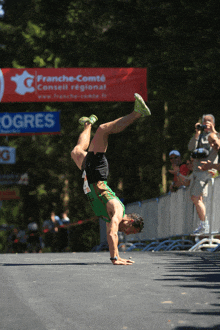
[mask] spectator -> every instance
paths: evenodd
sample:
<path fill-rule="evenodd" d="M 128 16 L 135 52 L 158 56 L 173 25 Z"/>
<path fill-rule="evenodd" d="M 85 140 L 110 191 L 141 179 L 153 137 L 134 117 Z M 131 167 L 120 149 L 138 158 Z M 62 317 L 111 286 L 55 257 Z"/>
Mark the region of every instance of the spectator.
<path fill-rule="evenodd" d="M 24 229 L 20 229 L 17 235 L 17 237 L 19 241 L 19 248 L 21 253 L 27 252 L 27 237 L 26 233 Z"/>
<path fill-rule="evenodd" d="M 36 222 L 34 221 L 32 217 L 29 218 L 28 231 L 31 232 L 37 232 L 38 230 L 38 226 Z"/>
<path fill-rule="evenodd" d="M 206 210 L 205 205 L 203 199 L 204 189 L 208 181 L 211 177 L 211 174 L 207 171 L 202 171 L 200 168 L 202 164 L 201 161 L 210 161 L 215 164 L 217 163 L 218 159 L 217 150 L 210 145 L 208 141 L 208 137 L 210 133 L 217 133 L 215 129 L 215 119 L 213 115 L 209 114 L 202 116 L 202 126 L 198 121 L 195 125 L 195 130 L 196 132 L 189 142 L 188 147 L 189 150 L 192 151 L 192 157 L 194 158 L 193 173 L 192 179 L 190 185 L 190 190 L 191 198 L 196 208 L 197 213 L 200 220 L 200 223 L 198 227 L 194 232 L 194 234 L 200 234 L 204 233 L 208 231 L 208 221 L 206 218 Z"/>
<path fill-rule="evenodd" d="M 168 171 L 173 175 L 173 181 L 170 186 L 169 190 L 172 192 L 174 192 L 183 185 L 181 181 L 181 180 L 178 179 L 179 174 L 181 174 L 184 176 L 188 175 L 189 174 L 189 170 L 186 164 L 185 164 L 181 162 L 181 154 L 176 150 L 172 150 L 171 152 L 170 150 L 169 157 L 171 164 L 172 168 L 173 169 Z"/>
<path fill-rule="evenodd" d="M 220 138 L 215 133 L 211 133 L 208 138 L 209 143 L 211 147 L 219 152 L 220 150 Z M 216 164 L 214 164 L 210 161 L 208 160 L 207 162 L 203 161 L 201 162 L 201 166 L 199 166 L 199 170 L 200 169 L 204 171 L 205 171 L 213 169 L 218 170 L 216 171 L 220 172 L 220 163 Z"/>
<path fill-rule="evenodd" d="M 56 215 L 54 211 L 52 211 L 51 214 L 51 218 L 54 228 L 54 232 L 52 246 L 52 252 L 61 252 L 63 246 L 61 236 L 61 230 L 62 222 L 59 216 Z"/>
<path fill-rule="evenodd" d="M 28 250 L 28 252 L 39 252 L 40 250 L 40 235 L 37 223 L 34 221 L 32 217 L 30 217 L 29 220 L 27 235 L 28 236 L 27 240 L 28 246 L 27 244 Z"/>
<path fill-rule="evenodd" d="M 63 224 L 62 223 L 62 222 L 59 216 L 55 215 L 55 213 L 53 210 L 51 213 L 51 219 L 54 226 L 55 233 L 56 232 L 58 232 L 58 227 Z"/>
<path fill-rule="evenodd" d="M 219 155 L 220 149 L 220 141 L 219 134 L 214 133 L 210 133 L 208 137 L 208 140 L 211 147 L 218 152 L 218 156 Z M 219 158 L 218 160 L 220 160 Z"/>
<path fill-rule="evenodd" d="M 186 165 L 188 170 L 187 175 L 184 175 L 180 173 L 178 169 L 177 170 L 176 172 L 177 178 L 180 183 L 180 185 L 185 186 L 185 187 L 190 185 L 190 182 L 192 178 L 193 164 L 193 160 L 192 158 L 186 161 Z"/>
<path fill-rule="evenodd" d="M 47 248 L 51 248 L 53 244 L 54 236 L 54 227 L 53 223 L 51 219 L 50 219 L 43 221 L 43 247 Z"/>
<path fill-rule="evenodd" d="M 70 220 L 68 216 L 67 217 L 67 212 L 63 212 L 62 217 L 62 224 L 59 228 L 58 235 L 58 250 L 59 252 L 63 252 L 67 250 L 69 243 L 69 231 L 68 226 L 69 228 Z"/>
<path fill-rule="evenodd" d="M 70 222 L 70 220 L 68 216 L 67 217 L 67 212 L 63 212 L 62 217 L 62 224 L 64 225 L 68 225 Z"/>
<path fill-rule="evenodd" d="M 25 231 L 15 227 L 10 233 L 7 239 L 7 253 L 24 253 L 26 250 L 27 245 L 26 242 L 26 235 Z"/>
<path fill-rule="evenodd" d="M 18 245 L 19 241 L 18 232 L 19 232 L 18 228 L 15 227 L 11 232 L 8 238 L 8 251 L 6 252 L 13 253 L 17 253 L 21 252 L 19 250 L 19 243 Z"/>

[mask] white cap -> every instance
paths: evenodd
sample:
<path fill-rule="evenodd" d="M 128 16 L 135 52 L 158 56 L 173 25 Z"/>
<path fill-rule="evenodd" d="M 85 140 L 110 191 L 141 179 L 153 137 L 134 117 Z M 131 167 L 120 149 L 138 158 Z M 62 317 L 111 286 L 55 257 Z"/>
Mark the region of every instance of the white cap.
<path fill-rule="evenodd" d="M 181 156 L 179 152 L 180 151 L 175 150 L 171 150 L 173 151 L 170 151 L 169 156 L 171 156 L 173 154 L 177 156 Z"/>

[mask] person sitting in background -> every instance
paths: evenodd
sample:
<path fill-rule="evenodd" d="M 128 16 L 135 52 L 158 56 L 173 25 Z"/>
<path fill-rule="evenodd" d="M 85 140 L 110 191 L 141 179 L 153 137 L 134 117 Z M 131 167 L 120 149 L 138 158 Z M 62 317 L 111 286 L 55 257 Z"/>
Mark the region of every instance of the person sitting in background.
<path fill-rule="evenodd" d="M 60 252 L 60 234 L 62 223 L 62 222 L 59 216 L 56 215 L 54 211 L 52 211 L 51 214 L 51 218 L 54 228 L 54 232 L 52 248 L 52 252 Z"/>
<path fill-rule="evenodd" d="M 177 189 L 184 185 L 182 183 L 178 178 L 179 174 L 183 174 L 181 175 L 186 176 L 189 174 L 189 170 L 186 164 L 182 163 L 181 159 L 181 155 L 179 151 L 175 150 L 171 150 L 169 154 L 170 163 L 171 161 L 172 170 L 169 170 L 169 174 L 170 172 L 173 176 L 173 181 L 170 186 L 169 190 L 172 192 L 178 191 L 177 190 Z"/>
<path fill-rule="evenodd" d="M 57 248 L 58 252 L 63 252 L 67 250 L 69 243 L 69 228 L 70 220 L 68 216 L 67 217 L 67 212 L 63 212 L 62 217 L 62 225 L 60 225 L 57 237 Z"/>
<path fill-rule="evenodd" d="M 18 232 L 19 234 L 19 230 L 16 226 L 11 232 L 8 238 L 8 248 L 7 253 L 19 253 L 21 252 L 20 250 L 19 239 Z"/>
<path fill-rule="evenodd" d="M 24 228 L 21 228 L 19 231 L 17 236 L 19 240 L 20 250 L 21 253 L 25 253 L 27 249 L 27 236 Z"/>
<path fill-rule="evenodd" d="M 67 217 L 67 212 L 63 212 L 62 217 L 62 223 L 63 225 L 67 225 L 70 224 L 70 220 L 68 216 Z"/>
<path fill-rule="evenodd" d="M 40 234 L 38 229 L 38 225 L 37 224 L 31 216 L 28 220 L 29 220 L 27 235 L 28 236 L 27 241 L 28 252 L 39 252 L 40 250 Z"/>
<path fill-rule="evenodd" d="M 62 225 L 62 221 L 61 221 L 59 216 L 56 215 L 54 211 L 52 211 L 51 214 L 51 219 L 54 226 L 55 233 L 56 232 L 58 232 L 58 227 Z"/>
<path fill-rule="evenodd" d="M 53 223 L 51 219 L 50 219 L 43 221 L 43 244 L 45 248 L 51 248 L 53 244 L 54 236 L 54 227 Z"/>
<path fill-rule="evenodd" d="M 192 178 L 193 164 L 193 160 L 191 157 L 190 159 L 186 161 L 186 164 L 188 171 L 187 175 L 184 175 L 180 173 L 179 168 L 175 168 L 174 170 L 176 174 L 178 182 L 178 185 L 186 187 L 190 185 L 190 182 Z"/>

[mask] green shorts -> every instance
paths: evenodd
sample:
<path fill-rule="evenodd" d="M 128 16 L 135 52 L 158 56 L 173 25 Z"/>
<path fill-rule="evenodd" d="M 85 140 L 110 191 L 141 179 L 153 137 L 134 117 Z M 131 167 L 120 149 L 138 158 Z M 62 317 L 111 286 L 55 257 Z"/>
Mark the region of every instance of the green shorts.
<path fill-rule="evenodd" d="M 117 199 L 121 204 L 123 208 L 123 218 L 125 214 L 125 207 L 124 205 L 111 189 L 108 185 L 106 181 L 98 181 L 97 183 L 89 184 L 90 192 L 86 194 L 88 198 L 90 204 L 95 214 L 107 222 L 110 222 L 111 220 L 108 214 L 106 205 L 108 201 L 112 200 L 113 199 Z"/>

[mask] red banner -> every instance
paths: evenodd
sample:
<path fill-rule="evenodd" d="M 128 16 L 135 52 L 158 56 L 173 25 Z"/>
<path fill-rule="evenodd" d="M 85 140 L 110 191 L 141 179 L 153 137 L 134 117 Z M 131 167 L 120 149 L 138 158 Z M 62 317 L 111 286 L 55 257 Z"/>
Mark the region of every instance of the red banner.
<path fill-rule="evenodd" d="M 6 190 L 1 190 L 0 193 L 0 201 L 4 200 L 19 199 L 20 199 L 19 193 L 19 189 L 15 188 L 10 188 Z"/>
<path fill-rule="evenodd" d="M 0 70 L 0 102 L 87 102 L 134 101 L 134 93 L 139 93 L 147 101 L 147 68 L 56 68 L 32 68 L 18 69 L 4 68 Z"/>

